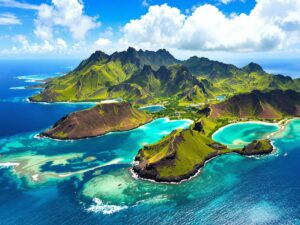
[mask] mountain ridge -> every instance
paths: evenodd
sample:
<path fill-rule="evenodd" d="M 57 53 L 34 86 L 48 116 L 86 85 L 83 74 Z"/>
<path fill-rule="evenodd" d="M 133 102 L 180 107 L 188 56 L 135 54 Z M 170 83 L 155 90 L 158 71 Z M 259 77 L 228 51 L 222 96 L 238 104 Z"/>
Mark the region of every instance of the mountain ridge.
<path fill-rule="evenodd" d="M 142 102 L 153 101 L 157 98 L 166 97 L 164 98 L 175 97 L 185 104 L 201 102 L 205 102 L 204 98 L 214 98 L 218 95 L 236 94 L 250 92 L 253 90 L 268 90 L 279 89 L 286 90 L 290 89 L 300 91 L 300 80 L 294 80 L 288 76 L 267 74 L 259 64 L 251 63 L 244 67 L 240 68 L 233 65 L 211 60 L 207 58 L 194 56 L 186 60 L 178 60 L 166 50 L 162 49 L 155 51 L 139 50 L 129 47 L 126 51 L 116 52 L 110 55 L 98 50 L 87 59 L 83 60 L 76 69 L 64 76 L 52 79 L 41 86 L 45 89 L 40 93 L 30 98 L 31 101 L 57 102 L 64 101 L 84 101 L 109 99 L 113 96 L 122 98 L 129 101 L 136 102 Z M 184 79 L 188 80 L 186 84 L 182 81 Z M 138 95 L 134 96 L 135 91 Z M 143 101 L 139 101 L 142 97 Z"/>

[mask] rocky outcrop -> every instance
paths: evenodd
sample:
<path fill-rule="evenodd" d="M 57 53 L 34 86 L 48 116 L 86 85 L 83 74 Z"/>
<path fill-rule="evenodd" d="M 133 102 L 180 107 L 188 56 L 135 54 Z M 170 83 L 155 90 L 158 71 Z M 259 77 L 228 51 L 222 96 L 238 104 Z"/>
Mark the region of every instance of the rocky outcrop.
<path fill-rule="evenodd" d="M 242 155 L 250 156 L 257 155 L 263 155 L 271 153 L 274 149 L 273 145 L 272 145 L 270 140 L 254 140 L 253 142 L 246 146 L 242 149 L 241 150 L 237 150 L 236 152 Z"/>

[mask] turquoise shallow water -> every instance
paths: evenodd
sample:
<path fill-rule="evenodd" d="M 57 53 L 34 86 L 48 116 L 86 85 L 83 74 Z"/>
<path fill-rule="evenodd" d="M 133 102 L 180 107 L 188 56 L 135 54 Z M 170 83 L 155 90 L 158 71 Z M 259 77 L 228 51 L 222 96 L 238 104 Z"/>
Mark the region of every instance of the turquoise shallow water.
<path fill-rule="evenodd" d="M 165 107 L 160 105 L 151 105 L 153 106 L 148 106 L 140 108 L 140 110 L 142 110 L 152 112 L 154 113 L 157 112 L 164 110 L 165 110 Z"/>
<path fill-rule="evenodd" d="M 69 142 L 59 142 L 47 139 L 35 139 L 34 135 L 48 127 L 65 114 L 92 106 L 84 104 L 34 104 L 23 101 L 35 91 L 20 89 L 15 90 L 9 88 L 29 85 L 27 80 L 21 80 L 14 77 L 30 75 L 27 79 L 43 76 L 57 76 L 56 72 L 66 72 L 66 68 L 79 62 L 44 62 L 26 61 L 0 63 L 0 156 L 0 161 L 22 163 L 22 170 L 13 171 L 12 167 L 0 169 L 0 224 L 23 224 L 27 225 L 46 224 L 188 224 L 210 224 L 214 225 L 227 224 L 300 224 L 300 163 L 300 120 L 293 120 L 283 132 L 273 137 L 273 141 L 278 150 L 275 154 L 256 158 L 248 158 L 234 154 L 224 155 L 209 162 L 195 179 L 178 185 L 157 184 L 133 179 L 130 170 L 132 159 L 142 144 L 155 142 L 176 127 L 187 125 L 188 121 L 168 121 L 161 119 L 133 131 L 111 134 L 98 138 Z M 265 129 L 250 126 L 242 132 L 231 131 L 235 138 L 247 141 L 273 131 L 274 127 Z M 235 142 L 231 135 L 226 135 L 225 141 Z"/>
<path fill-rule="evenodd" d="M 228 146 L 230 148 L 239 148 L 243 147 L 248 144 L 254 140 L 258 139 L 262 139 L 275 132 L 279 130 L 279 126 L 277 124 L 258 122 L 240 122 L 242 123 L 231 124 L 224 127 L 215 132 L 212 137 L 213 139 L 214 140 Z"/>
<path fill-rule="evenodd" d="M 226 98 L 226 96 L 221 95 L 219 96 L 218 97 L 217 95 L 216 100 L 220 101 L 224 101 Z"/>

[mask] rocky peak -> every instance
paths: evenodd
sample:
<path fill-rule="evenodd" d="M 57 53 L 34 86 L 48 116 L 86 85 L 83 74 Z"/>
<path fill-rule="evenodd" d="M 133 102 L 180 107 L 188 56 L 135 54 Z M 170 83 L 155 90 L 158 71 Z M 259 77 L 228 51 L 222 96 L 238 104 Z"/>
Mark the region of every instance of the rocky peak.
<path fill-rule="evenodd" d="M 265 73 L 265 72 L 262 67 L 259 64 L 252 62 L 250 63 L 241 69 L 248 73 L 256 72 L 261 73 Z"/>

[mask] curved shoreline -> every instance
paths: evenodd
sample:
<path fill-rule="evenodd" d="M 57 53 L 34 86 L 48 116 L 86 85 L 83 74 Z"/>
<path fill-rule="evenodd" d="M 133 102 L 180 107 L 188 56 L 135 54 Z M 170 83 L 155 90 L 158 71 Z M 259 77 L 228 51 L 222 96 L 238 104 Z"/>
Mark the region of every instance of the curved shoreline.
<path fill-rule="evenodd" d="M 137 109 L 146 109 L 152 107 L 163 107 L 161 108 L 165 109 L 167 108 L 163 105 L 147 105 L 143 106 Z"/>
<path fill-rule="evenodd" d="M 189 181 L 198 176 L 201 172 L 205 165 L 214 159 L 220 156 L 228 154 L 238 154 L 238 155 L 250 158 L 254 158 L 260 156 L 267 156 L 272 155 L 278 151 L 278 149 L 274 144 L 274 140 L 273 142 L 270 138 L 276 134 L 282 132 L 290 122 L 291 121 L 298 118 L 295 118 L 291 119 L 284 119 L 274 124 L 278 125 L 279 129 L 279 130 L 268 135 L 267 138 L 269 141 L 272 147 L 272 151 L 271 152 L 261 153 L 257 153 L 252 155 L 242 154 L 242 152 L 238 152 L 238 150 L 230 152 L 222 153 L 217 154 L 207 158 L 204 162 L 200 164 L 192 171 L 188 174 L 186 175 L 187 177 L 183 176 L 176 181 L 176 180 L 169 181 L 165 180 L 154 179 L 141 177 L 138 173 L 138 172 L 134 170 L 134 165 L 137 164 L 137 161 L 135 161 L 131 164 L 133 165 L 130 169 L 131 174 L 133 179 L 138 179 L 155 183 L 160 184 L 180 184 L 184 182 Z M 239 122 L 226 125 L 218 129 L 215 133 L 219 131 L 225 127 L 239 123 L 249 123 L 264 124 L 271 125 L 275 123 L 271 123 L 260 121 L 248 121 L 246 122 Z"/>
<path fill-rule="evenodd" d="M 159 184 L 178 185 L 191 180 L 197 177 L 201 172 L 205 165 L 211 161 L 219 156 L 227 154 L 229 154 L 230 153 L 226 153 L 218 155 L 217 155 L 210 158 L 204 161 L 204 163 L 202 166 L 198 166 L 197 169 L 193 170 L 195 171 L 191 173 L 193 175 L 190 175 L 186 178 L 184 178 L 178 181 L 169 181 L 171 182 L 165 181 L 158 181 L 154 179 L 146 178 L 141 177 L 136 171 L 135 172 L 132 166 L 130 169 L 130 171 L 132 175 L 132 178 L 138 180 L 142 180 L 158 184 Z M 137 162 L 135 161 L 131 164 L 133 165 Z"/>
<path fill-rule="evenodd" d="M 85 101 L 87 102 L 83 101 L 67 101 L 55 102 L 39 101 L 34 101 L 30 100 L 30 97 L 27 97 L 26 100 L 26 102 L 34 104 L 52 105 L 60 104 L 73 105 L 77 105 L 75 104 L 82 105 L 96 105 L 102 103 L 100 102 L 93 102 Z"/>
<path fill-rule="evenodd" d="M 43 135 L 40 133 L 34 135 L 33 137 L 37 139 L 43 139 L 43 138 L 55 141 L 61 141 L 70 142 L 84 140 L 101 137 L 107 135 L 113 134 L 120 133 L 128 132 L 137 129 L 139 129 L 153 122 L 160 120 L 164 120 L 164 122 L 170 122 L 183 121 L 191 124 L 187 125 L 190 126 L 193 121 L 189 119 L 171 120 L 167 117 L 162 117 L 164 118 L 153 119 L 153 120 L 146 123 L 138 126 L 134 128 L 128 130 L 118 131 L 111 131 L 101 135 L 87 137 L 83 138 L 73 139 L 58 139 Z M 181 126 L 176 129 L 182 128 L 182 126 Z"/>
<path fill-rule="evenodd" d="M 235 151 L 218 154 L 211 157 L 204 161 L 204 163 L 200 165 L 193 171 L 190 174 L 186 175 L 187 177 L 184 176 L 184 178 L 177 181 L 173 180 L 173 181 L 162 180 L 162 181 L 154 179 L 141 177 L 136 171 L 134 171 L 133 167 L 129 169 L 132 175 L 132 178 L 138 180 L 142 180 L 158 184 L 165 184 L 174 185 L 178 185 L 191 180 L 197 177 L 202 171 L 202 170 L 206 165 L 206 164 L 219 157 L 225 155 L 236 154 L 242 157 L 250 158 L 261 157 L 265 157 L 271 155 L 277 151 L 277 149 L 272 143 L 272 150 L 270 153 L 262 154 L 245 155 Z"/>
<path fill-rule="evenodd" d="M 280 130 L 280 121 L 276 123 L 272 123 L 263 121 L 256 120 L 258 121 L 253 120 L 255 121 L 240 121 L 232 123 L 226 125 L 221 127 L 214 132 L 211 136 L 211 139 L 214 140 L 214 138 L 213 138 L 216 133 L 220 132 L 226 128 L 239 124 L 261 124 L 269 126 L 276 125 L 277 125 Z"/>
<path fill-rule="evenodd" d="M 118 130 L 106 132 L 102 134 L 98 135 L 93 135 L 85 137 L 79 138 L 60 138 L 62 139 L 55 138 L 49 137 L 51 136 L 44 135 L 41 133 L 37 135 L 40 138 L 46 138 L 57 141 L 72 141 L 83 140 L 93 138 L 101 137 L 105 135 L 107 135 L 113 133 L 126 132 L 131 131 L 135 129 L 137 129 L 154 121 L 153 118 L 152 120 L 147 122 L 143 124 L 140 124 L 130 129 L 122 130 Z"/>

